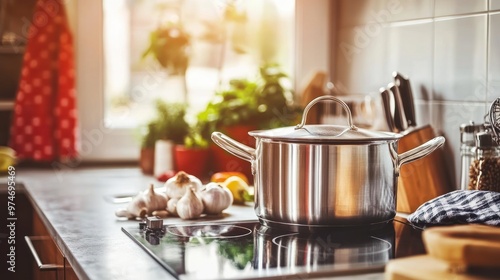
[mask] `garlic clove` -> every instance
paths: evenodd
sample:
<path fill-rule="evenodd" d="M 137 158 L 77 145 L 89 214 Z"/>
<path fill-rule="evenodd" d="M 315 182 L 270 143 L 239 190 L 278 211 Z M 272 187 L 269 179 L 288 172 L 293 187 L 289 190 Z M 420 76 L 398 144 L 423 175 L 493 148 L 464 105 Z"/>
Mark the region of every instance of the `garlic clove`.
<path fill-rule="evenodd" d="M 144 194 L 145 208 L 146 206 L 148 214 L 151 214 L 153 211 L 158 210 L 162 210 L 166 209 L 167 205 L 167 200 L 165 196 L 161 194 L 155 192 L 154 188 L 154 184 L 150 184 L 149 188 Z"/>
<path fill-rule="evenodd" d="M 228 208 L 233 202 L 233 197 L 231 191 L 227 188 L 223 186 L 216 183 L 208 183 L 199 193 L 204 206 L 204 213 L 212 215 L 220 214 L 224 210 Z"/>
<path fill-rule="evenodd" d="M 195 219 L 199 217 L 203 212 L 203 203 L 201 200 L 196 194 L 193 189 L 189 188 L 185 194 L 185 195 L 181 197 L 177 203 L 176 210 L 180 218 L 185 219 Z"/>
<path fill-rule="evenodd" d="M 152 215 L 155 216 L 162 218 L 166 218 L 168 215 L 168 214 L 167 210 L 157 210 L 152 212 Z"/>
<path fill-rule="evenodd" d="M 120 208 L 115 211 L 115 215 L 118 217 L 124 217 L 128 219 L 136 218 L 135 217 L 135 216 L 127 211 L 125 208 Z"/>
<path fill-rule="evenodd" d="M 128 205 L 126 210 L 132 215 L 136 217 L 141 217 L 141 218 L 145 217 L 148 212 L 148 211 L 144 197 L 142 193 L 141 193 L 137 195 L 136 195 Z"/>
<path fill-rule="evenodd" d="M 179 198 L 172 198 L 168 200 L 167 204 L 167 208 L 166 208 L 169 213 L 175 216 L 178 216 L 176 208 L 177 204 L 179 200 Z"/>

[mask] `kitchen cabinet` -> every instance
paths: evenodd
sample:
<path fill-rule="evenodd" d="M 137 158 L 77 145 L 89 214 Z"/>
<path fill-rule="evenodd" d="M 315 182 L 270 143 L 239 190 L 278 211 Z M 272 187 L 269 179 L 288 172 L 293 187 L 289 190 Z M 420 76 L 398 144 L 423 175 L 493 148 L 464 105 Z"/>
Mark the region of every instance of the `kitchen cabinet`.
<path fill-rule="evenodd" d="M 0 211 L 0 221 L 7 221 L 7 224 L 12 223 L 16 226 L 11 229 L 2 224 L 0 231 L 0 252 L 9 252 L 10 246 L 14 246 L 15 262 L 15 273 L 9 272 L 7 269 L 10 265 L 6 262 L 9 260 L 7 254 L 0 254 L 0 279 L 18 279 L 23 280 L 27 279 L 42 280 L 65 280 L 63 279 L 73 280 L 78 278 L 64 255 L 55 243 L 53 237 L 49 232 L 42 219 L 25 192 L 24 185 L 20 184 L 16 186 L 14 198 L 14 216 L 9 216 L 7 211 Z M 4 202 L 8 201 L 7 184 L 0 183 L 0 205 L 5 205 Z M 44 269 L 40 269 L 33 256 L 35 251 L 40 261 L 44 265 Z M 15 239 L 15 243 L 4 242 L 6 235 L 11 236 Z M 32 248 L 27 244 L 31 242 Z M 29 242 L 25 241 L 28 236 Z"/>
<path fill-rule="evenodd" d="M 35 0 L 12 1 L 6 0 L 0 0 L 0 96 L 0 146 L 6 146 L 8 142 L 10 126 L 15 99 L 21 71 L 23 56 L 28 36 L 28 31 L 32 16 Z"/>
<path fill-rule="evenodd" d="M 29 236 L 29 242 L 31 242 L 33 248 L 32 253 L 37 255 L 42 265 L 40 266 L 35 262 L 33 269 L 33 280 L 71 280 L 78 279 L 71 266 L 55 243 L 37 212 L 33 209 L 33 236 Z"/>
<path fill-rule="evenodd" d="M 21 280 L 33 278 L 32 267 L 32 258 L 28 248 L 24 240 L 24 235 L 32 235 L 32 209 L 30 201 L 24 193 L 21 185 L 16 192 L 14 201 L 15 205 L 15 216 L 8 215 L 7 206 L 8 196 L 6 183 L 0 183 L 0 207 L 1 205 L 0 215 L 0 279 L 19 279 Z M 15 272 L 7 271 L 13 264 Z M 14 254 L 13 259 L 6 254 Z M 16 227 L 6 227 L 13 224 Z M 13 263 L 7 263 L 13 260 Z M 15 221 L 10 219 L 16 218 Z"/>
<path fill-rule="evenodd" d="M 35 280 L 64 279 L 64 258 L 62 254 L 48 234 L 48 232 L 40 218 L 34 210 L 33 217 L 33 236 L 27 236 L 28 240 L 25 242 L 30 242 L 30 248 L 32 248 L 32 254 L 37 256 L 40 261 L 40 265 L 36 262 L 33 263 L 33 279 Z"/>

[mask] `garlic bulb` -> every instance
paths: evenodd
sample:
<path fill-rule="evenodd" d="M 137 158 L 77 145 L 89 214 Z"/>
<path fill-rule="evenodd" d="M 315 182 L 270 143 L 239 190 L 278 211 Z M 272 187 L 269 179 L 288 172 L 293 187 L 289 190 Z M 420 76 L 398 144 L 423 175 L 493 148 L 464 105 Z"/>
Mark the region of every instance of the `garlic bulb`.
<path fill-rule="evenodd" d="M 152 214 L 153 211 L 158 210 L 165 210 L 167 206 L 167 200 L 165 196 L 155 192 L 153 183 L 152 185 L 151 183 L 148 190 L 144 192 L 143 197 L 144 195 L 144 200 L 148 213 L 148 214 Z"/>
<path fill-rule="evenodd" d="M 233 198 L 232 194 L 230 190 L 216 183 L 208 183 L 199 193 L 204 206 L 204 212 L 208 214 L 217 214 L 221 213 L 224 209 L 228 208 L 233 202 Z"/>
<path fill-rule="evenodd" d="M 194 188 L 194 191 L 198 191 L 202 186 L 201 180 L 192 175 L 190 175 L 182 171 L 180 171 L 173 177 L 167 180 L 164 185 L 166 189 L 166 195 L 170 198 L 181 198 L 186 192 L 189 188 Z"/>
<path fill-rule="evenodd" d="M 148 210 L 144 197 L 143 193 L 138 193 L 140 194 L 136 195 L 128 205 L 126 209 L 128 213 L 129 213 L 135 217 L 139 217 L 143 218 L 147 215 L 148 211 Z"/>
<path fill-rule="evenodd" d="M 128 210 L 124 208 L 120 208 L 115 211 L 115 215 L 118 217 L 124 217 L 130 219 L 136 218 L 135 217 L 135 216 L 127 211 Z"/>
<path fill-rule="evenodd" d="M 165 210 L 167 206 L 167 200 L 165 196 L 161 194 L 155 192 L 153 184 L 150 184 L 149 189 L 143 192 L 141 192 L 134 197 L 132 199 L 127 206 L 126 209 L 120 209 L 115 212 L 115 215 L 119 217 L 126 217 L 130 219 L 138 217 L 143 218 L 147 215 L 151 215 L 154 211 L 161 210 Z"/>
<path fill-rule="evenodd" d="M 178 198 L 172 198 L 168 200 L 167 205 L 167 211 L 171 214 L 177 216 L 177 209 L 176 211 L 177 204 L 179 200 Z"/>
<path fill-rule="evenodd" d="M 199 217 L 203 212 L 203 204 L 199 197 L 196 194 L 193 189 L 189 188 L 186 192 L 179 200 L 176 207 L 177 213 L 181 219 L 195 219 Z"/>

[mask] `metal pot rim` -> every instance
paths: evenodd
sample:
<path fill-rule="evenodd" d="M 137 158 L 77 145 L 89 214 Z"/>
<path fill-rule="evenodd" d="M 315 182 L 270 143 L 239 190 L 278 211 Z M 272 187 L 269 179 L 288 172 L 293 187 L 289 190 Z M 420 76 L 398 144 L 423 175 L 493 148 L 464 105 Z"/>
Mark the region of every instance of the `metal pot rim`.
<path fill-rule="evenodd" d="M 350 127 L 335 125 L 307 125 L 299 128 L 295 127 L 285 127 L 266 130 L 260 130 L 250 131 L 249 135 L 258 138 L 270 139 L 275 141 L 279 141 L 295 143 L 313 143 L 336 144 L 364 144 L 397 141 L 404 135 L 398 133 L 374 131 L 362 129 L 355 127 L 354 129 Z"/>

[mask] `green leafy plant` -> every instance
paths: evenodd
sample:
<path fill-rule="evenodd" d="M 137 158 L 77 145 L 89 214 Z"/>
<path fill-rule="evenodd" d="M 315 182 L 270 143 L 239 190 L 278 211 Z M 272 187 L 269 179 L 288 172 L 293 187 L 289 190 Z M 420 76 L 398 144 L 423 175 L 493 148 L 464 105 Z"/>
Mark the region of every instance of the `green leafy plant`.
<path fill-rule="evenodd" d="M 184 145 L 186 148 L 190 148 L 194 149 L 196 148 L 200 149 L 204 149 L 208 148 L 209 144 L 207 140 L 197 131 L 193 128 L 189 133 L 184 139 Z"/>
<path fill-rule="evenodd" d="M 228 89 L 216 93 L 213 99 L 204 110 L 197 115 L 199 130 L 204 139 L 209 139 L 211 133 L 221 127 L 236 125 L 251 125 L 261 129 L 265 129 L 291 125 L 296 123 L 301 114 L 302 109 L 293 105 L 292 92 L 283 85 L 283 79 L 288 78 L 275 63 L 261 66 L 259 79 L 252 81 L 245 79 L 235 79 L 230 81 Z"/>
<path fill-rule="evenodd" d="M 190 43 L 190 35 L 180 26 L 170 24 L 172 25 L 161 26 L 150 33 L 149 40 L 149 46 L 144 52 L 142 56 L 144 58 L 151 55 L 155 58 L 162 67 L 168 70 L 169 74 L 176 75 L 184 75 L 188 66 L 189 57 L 188 50 Z"/>
<path fill-rule="evenodd" d="M 157 116 L 146 125 L 144 134 L 142 140 L 142 148 L 152 148 L 157 140 L 163 139 L 164 140 L 172 140 L 175 144 L 180 144 L 184 142 L 184 138 L 189 134 L 189 126 L 185 119 L 187 105 L 183 103 L 168 103 L 157 99 L 156 104 L 156 110 Z"/>

